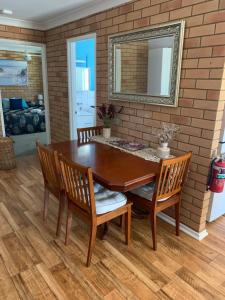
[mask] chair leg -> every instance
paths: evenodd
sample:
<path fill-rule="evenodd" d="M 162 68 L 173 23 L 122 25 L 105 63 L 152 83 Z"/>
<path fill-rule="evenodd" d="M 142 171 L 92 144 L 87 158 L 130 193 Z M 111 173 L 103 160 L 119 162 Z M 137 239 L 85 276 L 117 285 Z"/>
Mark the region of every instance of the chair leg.
<path fill-rule="evenodd" d="M 68 245 L 70 232 L 71 232 L 72 222 L 72 218 L 73 216 L 71 208 L 70 208 L 68 204 L 67 220 L 66 223 L 66 234 L 65 241 L 65 245 Z"/>
<path fill-rule="evenodd" d="M 150 217 L 151 223 L 152 236 L 153 246 L 153 250 L 157 250 L 157 245 L 156 230 L 156 215 L 155 211 L 151 211 Z"/>
<path fill-rule="evenodd" d="M 91 230 L 89 244 L 87 259 L 86 266 L 88 267 L 90 266 L 93 250 L 95 243 L 96 240 L 97 226 L 96 224 L 92 224 L 91 226 Z"/>
<path fill-rule="evenodd" d="M 44 222 L 45 222 L 47 217 L 48 211 L 49 194 L 49 191 L 45 185 L 44 192 L 44 203 L 43 218 Z"/>
<path fill-rule="evenodd" d="M 61 228 L 62 224 L 62 220 L 65 206 L 65 202 L 66 200 L 64 196 L 65 195 L 60 195 L 59 200 L 59 206 L 58 215 L 57 228 L 56 235 L 59 236 L 60 236 Z"/>
<path fill-rule="evenodd" d="M 176 235 L 179 236 L 180 219 L 180 202 L 176 204 L 175 207 L 175 212 L 176 228 Z"/>
<path fill-rule="evenodd" d="M 131 206 L 128 206 L 128 210 L 126 214 L 125 215 L 125 237 L 126 245 L 129 245 L 130 243 L 131 227 Z"/>

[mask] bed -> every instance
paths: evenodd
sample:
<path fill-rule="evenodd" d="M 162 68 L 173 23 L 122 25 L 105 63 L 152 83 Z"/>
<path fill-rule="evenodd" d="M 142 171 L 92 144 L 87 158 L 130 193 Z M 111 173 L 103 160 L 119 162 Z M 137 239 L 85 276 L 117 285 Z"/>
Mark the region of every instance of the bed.
<path fill-rule="evenodd" d="M 45 120 L 45 110 L 44 106 L 37 106 L 39 105 L 31 107 L 25 109 L 9 110 L 3 110 L 4 121 L 5 125 L 5 131 L 7 136 L 15 135 L 30 134 L 36 133 L 39 132 L 44 132 L 46 131 Z"/>

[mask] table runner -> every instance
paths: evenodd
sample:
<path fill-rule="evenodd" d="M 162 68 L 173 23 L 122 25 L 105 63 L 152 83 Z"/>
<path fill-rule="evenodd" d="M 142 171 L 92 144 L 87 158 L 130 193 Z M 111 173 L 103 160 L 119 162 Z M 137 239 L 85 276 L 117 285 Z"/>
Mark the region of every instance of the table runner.
<path fill-rule="evenodd" d="M 157 155 L 157 150 L 149 147 L 141 150 L 134 151 L 130 151 L 119 147 L 115 145 L 109 144 L 111 143 L 109 142 L 123 140 L 120 138 L 116 137 L 112 137 L 107 139 L 100 135 L 96 136 L 93 136 L 91 140 L 99 143 L 106 144 L 112 147 L 116 148 L 120 150 L 142 158 L 149 161 L 158 162 L 160 161 L 160 159 Z M 172 157 L 171 155 L 170 157 Z"/>

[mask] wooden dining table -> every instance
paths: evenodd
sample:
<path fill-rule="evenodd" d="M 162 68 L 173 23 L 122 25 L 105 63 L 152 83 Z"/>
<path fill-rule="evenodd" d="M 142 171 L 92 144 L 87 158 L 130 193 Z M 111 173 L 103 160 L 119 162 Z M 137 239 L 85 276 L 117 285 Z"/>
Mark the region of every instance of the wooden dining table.
<path fill-rule="evenodd" d="M 93 141 L 84 144 L 80 144 L 76 141 L 66 141 L 52 144 L 47 147 L 56 150 L 67 158 L 79 164 L 92 168 L 93 176 L 95 181 L 101 184 L 108 189 L 121 192 L 126 192 L 151 182 L 154 180 L 159 170 L 159 163 L 153 162 L 139 157 L 108 145 Z"/>

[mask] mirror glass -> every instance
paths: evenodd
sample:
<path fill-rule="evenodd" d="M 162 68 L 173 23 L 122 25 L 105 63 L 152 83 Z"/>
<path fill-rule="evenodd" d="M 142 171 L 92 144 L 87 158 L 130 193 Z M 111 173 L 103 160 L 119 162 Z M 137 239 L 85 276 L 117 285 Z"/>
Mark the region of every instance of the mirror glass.
<path fill-rule="evenodd" d="M 114 90 L 117 93 L 135 94 L 139 94 L 155 96 L 163 96 L 168 97 L 170 94 L 172 62 L 173 58 L 173 51 L 174 39 L 173 35 L 168 37 L 161 37 L 152 39 L 132 41 L 130 42 L 115 44 L 115 50 L 114 48 L 115 58 Z"/>
<path fill-rule="evenodd" d="M 109 66 L 108 80 L 109 88 L 109 98 L 112 100 L 119 100 L 160 105 L 173 106 L 177 106 L 178 102 L 179 87 L 181 66 L 184 31 L 184 20 L 179 22 L 169 23 L 162 26 L 146 28 L 142 30 L 128 32 L 109 36 L 108 50 Z"/>

